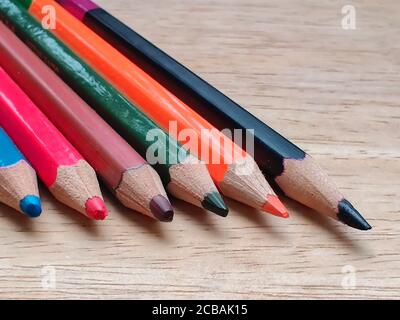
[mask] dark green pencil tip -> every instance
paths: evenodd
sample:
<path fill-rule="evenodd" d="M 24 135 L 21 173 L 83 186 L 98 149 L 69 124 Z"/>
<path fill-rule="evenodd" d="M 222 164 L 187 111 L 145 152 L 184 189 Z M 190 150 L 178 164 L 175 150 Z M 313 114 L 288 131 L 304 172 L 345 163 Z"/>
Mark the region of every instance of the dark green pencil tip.
<path fill-rule="evenodd" d="M 218 192 L 214 192 L 206 195 L 206 196 L 202 202 L 202 207 L 220 216 L 225 217 L 228 215 L 229 210 L 222 198 L 220 194 Z"/>
<path fill-rule="evenodd" d="M 369 230 L 372 228 L 368 223 L 362 216 L 352 205 L 348 200 L 344 199 L 339 202 L 338 208 L 339 210 L 338 216 L 337 214 L 339 220 L 347 225 L 360 230 Z"/>

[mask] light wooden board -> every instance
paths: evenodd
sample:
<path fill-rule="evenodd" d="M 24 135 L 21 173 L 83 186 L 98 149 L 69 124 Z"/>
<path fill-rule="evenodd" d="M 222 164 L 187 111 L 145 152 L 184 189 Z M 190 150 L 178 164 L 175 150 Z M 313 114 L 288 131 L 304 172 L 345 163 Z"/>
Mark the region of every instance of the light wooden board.
<path fill-rule="evenodd" d="M 104 189 L 105 196 L 111 211 L 110 219 L 103 223 L 92 223 L 56 202 L 42 187 L 45 214 L 38 220 L 31 222 L 4 206 L 0 206 L 0 298 L 195 298 L 199 299 L 212 298 L 400 298 L 400 54 L 400 3 L 396 0 L 388 0 L 383 3 L 372 0 L 357 1 L 235 0 L 153 0 L 143 1 L 121 0 L 96 0 L 101 5 L 191 68 L 282 133 L 292 139 L 320 161 L 344 192 L 375 227 L 371 232 L 362 233 L 321 217 L 299 205 L 286 200 L 292 219 L 284 220 L 253 211 L 233 201 L 228 202 L 231 207 L 230 218 L 222 219 L 175 200 L 176 218 L 172 224 L 157 224 L 124 208 Z M 352 3 L 357 11 L 357 30 L 343 30 L 341 26 L 341 7 Z M 345 274 L 345 270 L 354 270 L 354 274 Z"/>

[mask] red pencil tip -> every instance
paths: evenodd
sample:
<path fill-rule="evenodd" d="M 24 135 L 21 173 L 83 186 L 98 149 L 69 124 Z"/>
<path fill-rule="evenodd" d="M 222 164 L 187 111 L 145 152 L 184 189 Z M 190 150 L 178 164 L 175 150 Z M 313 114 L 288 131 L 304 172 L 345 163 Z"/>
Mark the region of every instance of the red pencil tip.
<path fill-rule="evenodd" d="M 263 205 L 262 209 L 267 212 L 280 217 L 284 218 L 288 218 L 289 216 L 287 209 L 285 207 L 276 195 L 269 195 L 268 194 L 266 203 Z"/>
<path fill-rule="evenodd" d="M 103 200 L 99 197 L 95 197 L 90 199 L 86 202 L 86 213 L 89 218 L 96 220 L 105 220 L 108 215 L 108 211 Z"/>

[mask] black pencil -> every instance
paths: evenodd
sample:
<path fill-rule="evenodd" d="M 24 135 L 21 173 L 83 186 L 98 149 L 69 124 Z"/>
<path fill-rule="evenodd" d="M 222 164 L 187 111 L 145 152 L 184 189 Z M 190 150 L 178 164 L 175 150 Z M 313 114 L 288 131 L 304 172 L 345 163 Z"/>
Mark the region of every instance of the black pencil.
<path fill-rule="evenodd" d="M 333 182 L 317 163 L 313 159 L 297 146 L 285 138 L 195 74 L 107 12 L 89 0 L 56 0 L 65 8 L 153 77 L 216 127 L 220 129 L 228 128 L 233 129 L 237 128 L 254 130 L 255 146 L 254 155 L 258 164 L 271 183 L 275 183 L 285 195 L 298 201 L 322 213 L 360 230 L 367 230 L 372 228 L 356 209 L 343 196 Z"/>

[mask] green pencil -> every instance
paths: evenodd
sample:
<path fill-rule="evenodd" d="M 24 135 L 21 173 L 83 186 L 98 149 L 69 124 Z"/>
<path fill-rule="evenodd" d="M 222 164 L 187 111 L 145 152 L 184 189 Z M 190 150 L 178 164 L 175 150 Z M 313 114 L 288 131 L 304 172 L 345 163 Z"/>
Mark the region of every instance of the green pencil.
<path fill-rule="evenodd" d="M 151 163 L 160 175 L 167 190 L 176 197 L 211 211 L 222 216 L 227 216 L 228 210 L 221 196 L 214 185 L 205 165 L 189 153 L 165 132 L 161 129 L 118 91 L 53 35 L 42 27 L 17 1 L 0 0 L 0 18 L 10 27 L 20 39 L 26 43 L 84 100 L 98 113 L 144 157 Z M 154 155 L 154 159 L 149 159 L 149 155 Z M 149 139 L 152 135 L 154 139 Z"/>

